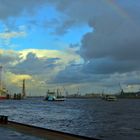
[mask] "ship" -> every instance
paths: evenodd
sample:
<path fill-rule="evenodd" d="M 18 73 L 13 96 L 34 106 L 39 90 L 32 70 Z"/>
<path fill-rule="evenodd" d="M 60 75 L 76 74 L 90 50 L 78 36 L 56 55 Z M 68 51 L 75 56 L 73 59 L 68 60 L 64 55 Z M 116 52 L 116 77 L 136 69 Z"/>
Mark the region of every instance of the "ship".
<path fill-rule="evenodd" d="M 7 90 L 4 88 L 0 88 L 0 100 L 3 99 L 7 99 L 7 94 L 8 96 Z"/>

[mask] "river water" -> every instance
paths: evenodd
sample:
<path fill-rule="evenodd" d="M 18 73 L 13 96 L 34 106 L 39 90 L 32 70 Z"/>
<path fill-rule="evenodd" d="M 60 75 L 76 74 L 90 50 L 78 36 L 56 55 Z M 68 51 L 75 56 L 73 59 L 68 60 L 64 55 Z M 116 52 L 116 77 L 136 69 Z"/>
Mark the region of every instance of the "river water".
<path fill-rule="evenodd" d="M 52 102 L 44 101 L 43 98 L 28 98 L 23 100 L 0 100 L 0 115 L 8 115 L 9 120 L 13 120 L 19 122 L 33 125 L 37 126 L 51 129 L 80 135 L 97 138 L 105 140 L 140 140 L 140 99 L 119 99 L 118 101 L 110 102 L 99 99 L 67 99 L 61 102 Z M 33 139 L 32 137 L 27 139 Z"/>

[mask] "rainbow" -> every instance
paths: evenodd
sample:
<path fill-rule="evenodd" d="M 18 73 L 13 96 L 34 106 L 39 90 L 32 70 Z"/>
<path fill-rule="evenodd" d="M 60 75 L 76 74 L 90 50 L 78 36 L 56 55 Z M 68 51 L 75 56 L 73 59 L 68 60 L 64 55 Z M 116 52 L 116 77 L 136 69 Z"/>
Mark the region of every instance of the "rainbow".
<path fill-rule="evenodd" d="M 107 5 L 111 8 L 112 8 L 112 10 L 118 14 L 120 16 L 125 19 L 130 19 L 130 16 L 126 10 L 125 12 L 125 10 L 117 1 L 113 0 L 106 0 Z"/>

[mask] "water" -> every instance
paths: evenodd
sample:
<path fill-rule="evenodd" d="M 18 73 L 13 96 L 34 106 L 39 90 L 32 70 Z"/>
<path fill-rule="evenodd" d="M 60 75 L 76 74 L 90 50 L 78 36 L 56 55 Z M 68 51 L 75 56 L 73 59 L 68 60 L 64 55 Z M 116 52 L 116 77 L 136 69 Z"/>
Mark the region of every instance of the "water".
<path fill-rule="evenodd" d="M 33 125 L 51 129 L 66 132 L 85 136 L 98 138 L 106 140 L 134 140 L 140 140 L 140 100 L 136 99 L 121 99 L 117 101 L 113 102 L 109 102 L 99 99 L 66 99 L 66 101 L 58 102 L 51 102 L 43 101 L 43 98 L 28 98 L 24 100 L 0 100 L 0 115 L 9 115 L 9 120 L 12 120 Z"/>

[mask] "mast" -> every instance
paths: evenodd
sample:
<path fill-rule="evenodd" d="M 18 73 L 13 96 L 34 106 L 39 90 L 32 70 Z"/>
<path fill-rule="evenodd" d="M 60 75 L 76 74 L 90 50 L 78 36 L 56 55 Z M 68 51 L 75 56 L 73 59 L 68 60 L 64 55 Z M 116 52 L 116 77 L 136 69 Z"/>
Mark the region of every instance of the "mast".
<path fill-rule="evenodd" d="M 122 87 L 120 83 L 119 82 L 120 90 L 121 90 L 120 93 L 122 96 L 124 93 L 123 88 Z"/>

